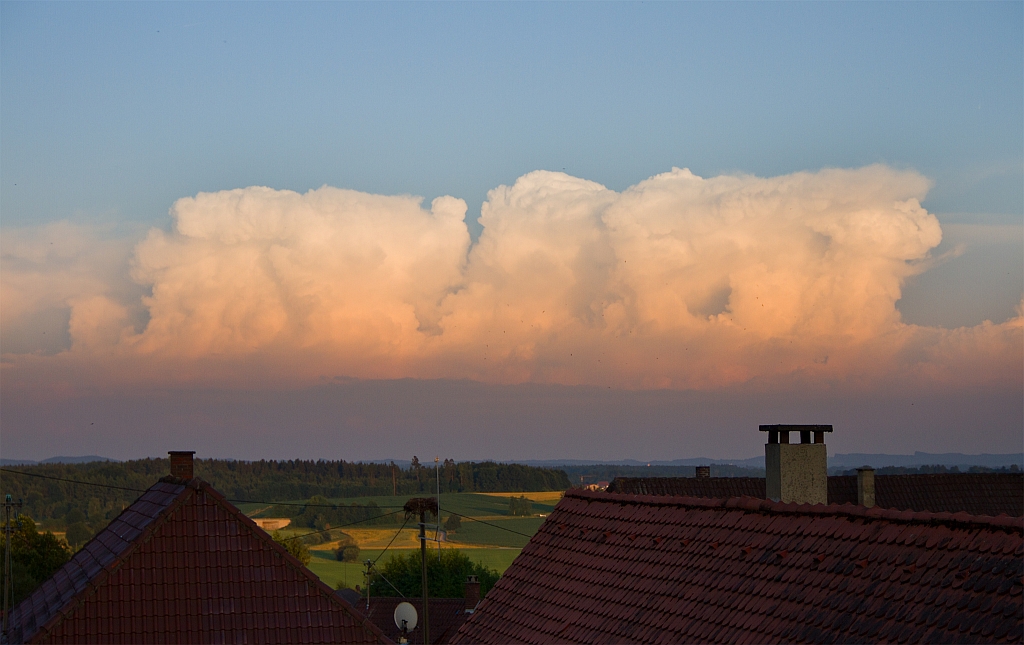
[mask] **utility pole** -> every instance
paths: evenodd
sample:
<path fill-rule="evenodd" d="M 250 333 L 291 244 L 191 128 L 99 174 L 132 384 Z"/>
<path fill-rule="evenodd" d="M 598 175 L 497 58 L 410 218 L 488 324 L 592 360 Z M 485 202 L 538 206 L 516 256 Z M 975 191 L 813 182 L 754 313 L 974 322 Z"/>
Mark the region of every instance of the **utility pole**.
<path fill-rule="evenodd" d="M 435 467 L 437 498 L 437 506 L 438 512 L 436 516 L 435 538 L 438 548 L 438 560 L 441 561 L 441 549 L 439 537 L 440 529 L 440 498 L 439 475 L 439 456 L 435 456 Z"/>
<path fill-rule="evenodd" d="M 11 515 L 12 509 L 20 509 L 23 501 L 13 502 L 11 494 L 7 494 L 4 503 L 5 522 L 4 527 L 5 543 L 4 566 L 3 612 L 3 632 L 5 642 L 9 642 L 8 636 L 10 604 L 13 594 L 13 588 L 11 562 L 11 540 L 12 528 Z"/>
<path fill-rule="evenodd" d="M 429 511 L 437 517 L 439 512 L 436 499 L 426 498 L 412 498 L 405 503 L 404 508 L 407 517 L 419 514 L 419 536 L 421 547 L 421 587 L 423 623 L 423 644 L 430 644 L 429 630 L 428 585 L 426 559 L 426 515 Z"/>
<path fill-rule="evenodd" d="M 368 613 L 370 606 L 370 596 L 372 579 L 371 578 L 371 570 L 374 563 L 370 560 L 368 558 L 365 562 L 366 570 L 365 576 L 366 594 L 366 609 Z"/>

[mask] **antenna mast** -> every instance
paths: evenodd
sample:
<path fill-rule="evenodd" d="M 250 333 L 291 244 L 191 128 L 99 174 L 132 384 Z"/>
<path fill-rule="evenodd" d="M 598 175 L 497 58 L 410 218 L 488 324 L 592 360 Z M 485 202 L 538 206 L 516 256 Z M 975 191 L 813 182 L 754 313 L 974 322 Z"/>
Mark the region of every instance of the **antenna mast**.
<path fill-rule="evenodd" d="M 9 642 L 8 632 L 9 624 L 10 602 L 13 596 L 13 588 L 11 562 L 11 536 L 12 530 L 11 515 L 12 509 L 20 509 L 23 501 L 13 502 L 11 494 L 7 494 L 4 503 L 5 521 L 4 528 L 5 542 L 3 600 L 3 632 L 5 642 Z"/>
<path fill-rule="evenodd" d="M 404 508 L 407 516 L 419 514 L 419 536 L 421 548 L 421 588 L 423 608 L 423 643 L 430 643 L 429 632 L 429 612 L 426 555 L 426 513 L 430 512 L 434 514 L 436 519 L 439 512 L 436 499 L 424 498 L 412 498 L 405 503 Z"/>
<path fill-rule="evenodd" d="M 439 537 L 440 529 L 440 497 L 439 474 L 439 456 L 435 456 L 435 467 L 437 498 L 437 509 L 435 533 L 435 540 L 438 545 L 438 558 L 440 563 L 441 557 L 441 549 Z"/>

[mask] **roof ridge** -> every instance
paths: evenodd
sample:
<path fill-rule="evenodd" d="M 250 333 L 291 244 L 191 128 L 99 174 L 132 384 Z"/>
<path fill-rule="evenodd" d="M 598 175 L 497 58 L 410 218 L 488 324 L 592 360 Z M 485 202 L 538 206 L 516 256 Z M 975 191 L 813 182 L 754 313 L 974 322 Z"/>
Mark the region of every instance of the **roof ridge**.
<path fill-rule="evenodd" d="M 233 515 L 259 539 L 265 542 L 278 552 L 285 557 L 284 562 L 303 576 L 315 586 L 319 587 L 330 599 L 353 617 L 362 626 L 385 640 L 389 640 L 377 626 L 365 615 L 360 612 L 332 589 L 306 566 L 272 538 L 267 532 L 262 529 L 209 483 L 195 477 L 199 483 L 197 487 L 211 496 L 224 510 Z"/>
<path fill-rule="evenodd" d="M 127 546 L 108 564 L 86 579 L 84 587 L 58 606 L 43 624 L 37 626 L 24 640 L 28 640 L 41 632 L 48 632 L 54 629 L 81 604 L 94 594 L 102 582 L 124 565 L 151 535 L 166 523 L 173 513 L 192 496 L 201 491 L 210 496 L 213 501 L 241 524 L 249 528 L 255 538 L 266 543 L 284 557 L 283 562 L 320 590 L 330 601 L 350 615 L 356 623 L 384 642 L 390 641 L 376 625 L 337 594 L 283 547 L 273 539 L 209 483 L 198 477 L 188 480 L 167 476 L 158 480 L 130 504 L 113 520 L 81 548 L 80 553 L 104 534 L 113 534 L 120 540 L 127 541 Z M 114 526 L 117 521 L 157 487 L 168 485 L 183 487 L 132 540 L 126 540 L 118 534 Z M 52 576 L 20 603 L 15 609 L 41 592 L 45 595 L 44 586 L 52 581 Z M 73 557 L 62 569 L 74 563 L 84 569 Z"/>
<path fill-rule="evenodd" d="M 70 596 L 67 601 L 60 603 L 44 623 L 37 625 L 27 638 L 22 634 L 24 641 L 43 631 L 51 631 L 77 607 L 95 593 L 101 583 L 117 570 L 139 546 L 144 539 L 165 522 L 171 509 L 181 505 L 189 490 L 189 486 L 179 482 L 159 480 L 145 491 L 79 549 L 62 567 L 11 610 L 11 614 L 38 595 L 46 596 L 46 586 L 52 584 L 57 574 L 66 568 L 76 566 L 84 571 L 86 567 L 75 557 L 80 553 L 85 553 L 99 564 L 99 559 L 87 550 L 94 541 L 104 545 L 103 536 L 112 534 L 119 540 L 126 542 L 125 548 L 114 556 L 113 560 L 102 567 L 92 575 L 87 575 L 83 588 Z M 124 516 L 130 512 L 138 513 L 134 506 L 157 486 L 163 484 L 184 486 L 140 531 L 134 539 L 126 540 L 118 534 L 114 526 Z"/>
<path fill-rule="evenodd" d="M 565 497 L 573 497 L 591 501 L 615 502 L 620 501 L 638 502 L 652 506 L 668 506 L 700 508 L 719 508 L 736 509 L 752 512 L 767 512 L 790 515 L 831 516 L 874 519 L 907 524 L 939 524 L 951 526 L 983 526 L 998 530 L 1024 533 L 1024 517 L 971 515 L 963 511 L 955 513 L 887 509 L 876 507 L 869 508 L 850 504 L 809 504 L 787 503 L 752 497 L 713 498 L 664 495 L 637 495 L 577 489 L 571 489 L 565 492 Z"/>

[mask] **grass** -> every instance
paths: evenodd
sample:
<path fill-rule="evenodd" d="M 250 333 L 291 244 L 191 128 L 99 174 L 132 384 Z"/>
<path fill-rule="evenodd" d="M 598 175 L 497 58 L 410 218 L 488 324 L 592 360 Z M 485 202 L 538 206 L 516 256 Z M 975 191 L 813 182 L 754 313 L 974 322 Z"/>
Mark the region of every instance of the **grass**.
<path fill-rule="evenodd" d="M 360 552 L 360 562 L 344 563 L 336 560 L 332 551 L 320 550 L 311 550 L 312 557 L 309 567 L 321 580 L 334 589 L 339 582 L 352 589 L 357 584 L 365 586 L 364 578 L 365 566 L 363 562 L 367 559 L 375 560 L 383 551 L 379 549 L 368 549 Z M 502 573 L 508 568 L 521 549 L 493 548 L 468 548 L 460 550 L 472 560 Z M 392 548 L 383 557 L 378 564 L 383 564 L 392 553 L 405 554 L 409 553 L 410 549 L 396 549 Z"/>
<path fill-rule="evenodd" d="M 523 495 L 532 500 L 534 514 L 548 515 L 562 496 L 561 491 L 532 493 L 472 493 L 442 494 L 441 499 L 441 515 L 444 520 L 453 512 L 463 516 L 461 529 L 449 534 L 448 546 L 458 548 L 474 561 L 502 573 L 506 570 L 544 521 L 543 517 L 512 517 L 508 515 L 508 497 Z M 365 559 L 376 560 L 391 542 L 390 548 L 384 556 L 385 561 L 392 553 L 406 553 L 419 547 L 417 521 L 412 518 L 396 537 L 403 518 L 396 524 L 363 528 L 356 526 L 338 527 L 354 539 L 361 549 L 359 562 L 345 563 L 337 561 L 334 554 L 337 543 L 326 543 L 310 547 L 312 557 L 309 568 L 327 584 L 333 588 L 339 583 L 349 587 L 364 585 Z M 376 496 L 329 500 L 333 503 L 347 504 L 375 502 L 385 514 L 403 505 L 411 496 Z M 270 516 L 270 506 L 253 504 L 240 506 L 245 512 L 258 517 Z M 279 531 L 283 537 L 299 536 L 314 531 L 307 527 L 289 526 Z"/>
<path fill-rule="evenodd" d="M 558 502 L 563 497 L 564 493 L 560 491 L 544 491 L 542 492 L 528 492 L 522 493 L 506 492 L 484 493 L 482 494 L 489 496 L 506 498 L 513 497 L 525 497 L 535 503 L 540 503 L 552 506 Z"/>
<path fill-rule="evenodd" d="M 490 521 L 486 524 L 469 520 L 463 520 L 461 528 L 453 534 L 449 534 L 449 542 L 456 544 L 500 546 L 505 547 L 523 548 L 532 536 L 540 527 L 545 518 L 533 517 L 528 518 L 506 518 Z"/>
<path fill-rule="evenodd" d="M 520 549 L 525 546 L 529 539 L 539 528 L 545 519 L 537 517 L 523 518 L 510 518 L 506 517 L 480 522 L 464 518 L 461 528 L 448 534 L 448 545 L 466 549 L 511 548 Z M 387 548 L 389 544 L 391 549 L 419 549 L 418 528 L 405 528 L 400 530 L 396 527 L 389 528 L 357 529 L 346 528 L 345 532 L 352 537 L 363 552 Z M 286 529 L 279 532 L 285 538 L 306 534 L 313 529 L 302 529 L 290 530 Z M 313 550 L 335 550 L 339 542 L 334 541 L 311 546 Z M 434 532 L 428 529 L 427 534 L 431 538 Z"/>
<path fill-rule="evenodd" d="M 506 516 L 508 508 L 507 497 L 524 495 L 532 500 L 534 513 L 549 514 L 563 493 L 555 491 L 553 492 L 507 494 L 503 493 L 460 493 L 442 494 L 441 499 L 442 517 L 452 512 L 473 517 L 497 517 Z M 417 496 L 379 496 L 352 498 L 332 498 L 329 502 L 349 505 L 356 503 L 364 505 L 372 501 L 380 507 L 382 514 L 400 509 L 408 499 Z M 265 504 L 240 504 L 239 508 L 252 517 L 272 517 L 272 507 Z M 301 503 L 306 500 L 292 500 L 292 503 Z"/>
<path fill-rule="evenodd" d="M 352 588 L 356 585 L 365 585 L 364 578 L 365 567 L 361 561 L 368 559 L 374 560 L 382 550 L 366 550 L 360 552 L 360 562 L 345 563 L 337 561 L 332 551 L 316 550 L 311 550 L 311 559 L 309 567 L 320 579 L 330 587 L 335 588 L 339 582 L 348 587 Z"/>

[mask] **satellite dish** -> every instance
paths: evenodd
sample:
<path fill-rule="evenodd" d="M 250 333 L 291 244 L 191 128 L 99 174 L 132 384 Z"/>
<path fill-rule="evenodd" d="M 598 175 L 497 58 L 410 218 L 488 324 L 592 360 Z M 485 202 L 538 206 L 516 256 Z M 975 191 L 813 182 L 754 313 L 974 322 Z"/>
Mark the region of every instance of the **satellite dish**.
<path fill-rule="evenodd" d="M 394 622 L 399 629 L 403 629 L 407 631 L 412 631 L 416 626 L 418 622 L 418 615 L 414 606 L 408 602 L 402 602 L 395 607 L 394 616 Z"/>

